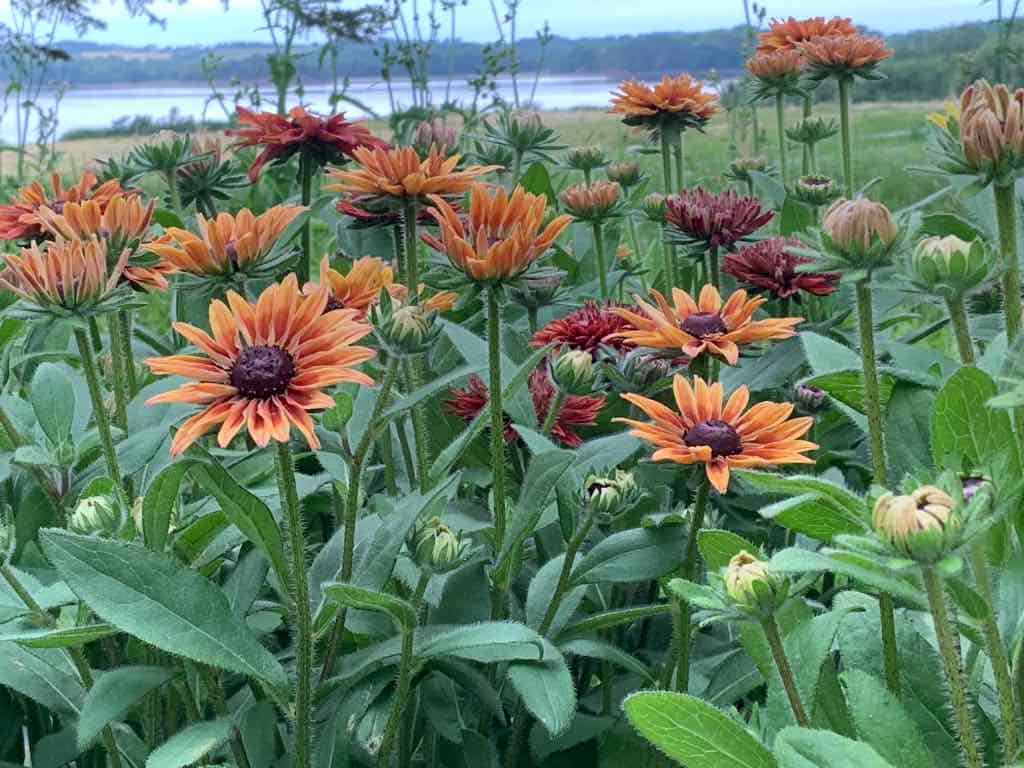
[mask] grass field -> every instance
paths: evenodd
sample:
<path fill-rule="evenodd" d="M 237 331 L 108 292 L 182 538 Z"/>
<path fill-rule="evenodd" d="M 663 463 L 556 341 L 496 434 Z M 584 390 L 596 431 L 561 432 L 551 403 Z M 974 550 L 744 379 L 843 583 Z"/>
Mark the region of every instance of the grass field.
<path fill-rule="evenodd" d="M 935 191 L 939 184 L 930 178 L 906 172 L 906 167 L 925 163 L 925 116 L 942 107 L 936 102 L 916 103 L 863 103 L 854 106 L 855 177 L 860 186 L 877 177 L 882 180 L 871 193 L 895 208 L 903 207 Z M 559 130 L 563 143 L 570 146 L 597 144 L 605 147 L 614 160 L 625 156 L 630 148 L 645 144 L 645 135 L 621 124 L 614 116 L 593 110 L 546 112 L 543 121 Z M 752 153 L 749 138 L 745 147 L 738 148 L 731 143 L 727 119 L 720 117 L 710 122 L 705 135 L 690 132 L 686 137 L 687 184 L 699 184 L 717 188 L 725 183 L 722 173 L 734 157 Z M 92 161 L 122 154 L 135 140 L 127 138 L 111 138 L 61 142 L 58 146 L 61 154 L 60 171 L 77 174 Z M 773 109 L 763 108 L 758 111 L 762 136 L 760 154 L 777 163 L 777 136 Z M 837 175 L 840 167 L 838 137 L 821 144 L 818 151 L 820 172 Z M 660 158 L 654 155 L 641 156 L 647 170 L 656 178 L 660 175 Z M 815 114 L 838 119 L 837 106 L 831 103 L 818 106 Z M 799 170 L 800 147 L 791 145 L 789 152 L 791 169 Z M 796 106 L 786 112 L 787 125 L 795 123 L 802 115 Z M 3 168 L 14 168 L 13 153 L 2 156 Z M 381 122 L 372 124 L 375 131 L 386 134 L 386 124 Z"/>

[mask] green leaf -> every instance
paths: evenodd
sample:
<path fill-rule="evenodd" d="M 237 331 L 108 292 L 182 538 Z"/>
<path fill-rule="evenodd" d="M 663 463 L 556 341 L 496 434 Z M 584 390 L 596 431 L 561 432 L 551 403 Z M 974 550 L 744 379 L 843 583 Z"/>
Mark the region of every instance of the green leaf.
<path fill-rule="evenodd" d="M 142 514 L 142 529 L 144 544 L 151 550 L 161 552 L 165 549 L 170 529 L 171 520 L 175 506 L 179 499 L 181 482 L 191 463 L 190 461 L 181 461 L 165 467 L 152 481 L 143 499 Z"/>
<path fill-rule="evenodd" d="M 174 677 L 175 669 L 166 667 L 143 667 L 127 666 L 108 671 L 98 678 L 86 695 L 82 705 L 77 728 L 77 744 L 80 751 L 87 749 L 105 726 L 120 719 L 132 709 L 145 695 L 161 686 Z"/>
<path fill-rule="evenodd" d="M 793 547 L 777 552 L 771 559 L 771 566 L 779 572 L 797 574 L 830 572 L 850 578 L 884 592 L 888 592 L 903 602 L 916 606 L 923 606 L 923 598 L 920 586 L 897 575 L 890 569 L 870 558 L 850 552 L 832 552 L 827 555 L 800 548 Z"/>
<path fill-rule="evenodd" d="M 565 557 L 564 552 L 545 563 L 532 578 L 529 585 L 526 604 L 526 619 L 529 626 L 535 629 L 539 629 L 557 587 Z M 551 638 L 557 635 L 576 611 L 585 596 L 587 587 L 581 586 L 567 590 L 563 597 L 547 634 Z"/>
<path fill-rule="evenodd" d="M 613 534 L 599 543 L 585 555 L 575 567 L 572 576 L 573 584 L 581 584 L 609 582 L 618 583 L 634 582 L 660 578 L 675 569 L 680 561 L 685 533 L 684 526 L 671 524 L 655 528 L 632 529 Z"/>
<path fill-rule="evenodd" d="M 544 195 L 547 199 L 550 206 L 557 207 L 558 203 L 549 172 L 543 163 L 533 162 L 522 176 L 519 183 L 526 191 L 536 195 Z"/>
<path fill-rule="evenodd" d="M 32 381 L 30 401 L 38 423 L 49 440 L 56 446 L 71 440 L 75 413 L 75 393 L 69 377 L 70 369 L 66 366 L 48 362 L 39 364 Z"/>
<path fill-rule="evenodd" d="M 279 689 L 287 688 L 288 679 L 279 662 L 261 645 L 247 625 L 233 613 L 223 592 L 200 575 L 170 557 L 149 551 L 139 545 L 75 535 L 56 529 L 40 531 L 40 540 L 46 555 L 68 585 L 99 617 L 129 634 L 162 650 L 206 664 L 260 679 Z"/>
<path fill-rule="evenodd" d="M 889 477 L 899 480 L 909 473 L 931 469 L 930 440 L 931 422 L 935 393 L 928 389 L 899 381 L 891 394 L 886 413 L 886 434 L 900 438 L 887 440 L 886 455 L 889 467 Z"/>
<path fill-rule="evenodd" d="M 859 519 L 852 519 L 845 510 L 838 510 L 828 502 L 826 498 L 814 493 L 791 497 L 761 508 L 757 511 L 762 517 L 796 533 L 800 533 L 820 541 L 829 542 L 837 535 L 848 534 L 860 534 L 865 532 L 865 524 Z"/>
<path fill-rule="evenodd" d="M 664 753 L 684 766 L 704 768 L 778 768 L 776 761 L 768 750 L 740 724 L 700 699 L 684 694 L 656 691 L 646 691 L 631 695 L 624 703 L 623 707 L 630 721 L 637 730 Z"/>
<path fill-rule="evenodd" d="M 422 658 L 453 656 L 471 661 L 486 663 L 513 660 L 540 660 L 544 658 L 545 646 L 541 637 L 533 630 L 520 623 L 491 621 L 461 626 L 430 637 L 417 648 L 417 657 Z"/>
<path fill-rule="evenodd" d="M 322 417 L 324 427 L 333 432 L 341 432 L 353 414 L 354 408 L 354 399 L 350 393 L 342 391 L 336 391 L 333 397 L 335 403 L 334 407 L 324 412 Z"/>
<path fill-rule="evenodd" d="M 799 201 L 791 195 L 787 193 L 782 209 L 780 220 L 780 235 L 789 236 L 809 228 L 817 222 L 817 216 L 814 208 Z"/>
<path fill-rule="evenodd" d="M 153 219 L 165 229 L 173 227 L 183 229 L 187 226 L 178 215 L 169 209 L 161 208 L 155 208 L 153 215 Z"/>
<path fill-rule="evenodd" d="M 648 618 L 667 614 L 671 612 L 672 606 L 666 603 L 638 606 L 630 608 L 616 609 L 594 614 L 569 625 L 558 634 L 558 641 L 563 642 L 572 638 L 585 636 L 606 629 L 632 623 Z"/>
<path fill-rule="evenodd" d="M 117 629 L 108 624 L 95 624 L 73 627 L 41 628 L 30 622 L 14 626 L 0 625 L 0 641 L 14 641 L 26 647 L 39 648 L 61 648 L 74 647 L 117 634 Z"/>
<path fill-rule="evenodd" d="M 65 653 L 56 649 L 36 649 L 24 648 L 13 642 L 0 642 L 0 658 L 4 659 L 0 666 L 0 685 L 5 686 L 37 702 L 55 713 L 71 716 L 78 716 L 85 692 Z"/>
<path fill-rule="evenodd" d="M 524 479 L 519 501 L 514 510 L 504 542 L 499 561 L 504 562 L 534 530 L 558 482 L 575 460 L 574 452 L 567 450 L 557 449 L 535 456 L 531 462 Z"/>
<path fill-rule="evenodd" d="M 334 583 L 324 586 L 323 593 L 329 598 L 347 607 L 356 609 L 369 610 L 386 614 L 392 618 L 400 629 L 408 630 L 416 625 L 416 613 L 412 606 L 404 600 L 380 591 L 367 589 L 352 584 Z"/>
<path fill-rule="evenodd" d="M 404 412 L 410 410 L 419 403 L 442 391 L 446 391 L 455 382 L 486 370 L 487 365 L 471 364 L 462 366 L 437 377 L 430 382 L 416 389 L 389 407 L 382 415 L 382 420 L 387 421 Z"/>
<path fill-rule="evenodd" d="M 180 731 L 151 753 L 146 762 L 146 768 L 183 768 L 197 762 L 226 743 L 230 737 L 234 726 L 231 718 L 225 717 L 214 720 L 194 723 Z"/>
<path fill-rule="evenodd" d="M 635 674 L 641 678 L 653 684 L 655 679 L 650 670 L 637 658 L 609 643 L 587 639 L 576 639 L 561 645 L 559 649 L 564 655 L 579 656 L 607 661 Z"/>
<path fill-rule="evenodd" d="M 526 708 L 545 728 L 553 736 L 563 733 L 572 722 L 576 712 L 576 695 L 572 677 L 562 655 L 554 645 L 544 639 L 543 644 L 543 661 L 515 661 L 509 664 L 507 674 L 509 680 L 521 698 Z"/>
<path fill-rule="evenodd" d="M 708 572 L 713 573 L 727 566 L 730 560 L 741 551 L 745 550 L 752 553 L 756 552 L 757 548 L 743 537 L 730 531 L 713 529 L 705 529 L 698 533 L 698 548 L 705 562 Z"/>
<path fill-rule="evenodd" d="M 998 393 L 996 384 L 988 374 L 974 367 L 963 367 L 952 375 L 936 396 L 932 421 L 932 453 L 937 466 L 967 470 L 980 468 L 998 460 L 1003 453 L 1010 452 L 1012 456 L 1012 465 L 1018 472 L 1021 465 L 1009 413 L 988 407 L 987 402 Z"/>
<path fill-rule="evenodd" d="M 774 752 L 779 768 L 895 768 L 885 760 L 869 745 L 851 740 L 831 732 L 794 727 L 783 729 L 776 739 L 774 746 Z"/>
<path fill-rule="evenodd" d="M 900 768 L 936 768 L 917 726 L 907 713 L 900 701 L 893 696 L 879 679 L 863 671 L 850 669 L 841 676 L 850 710 L 860 740 L 872 746 L 881 756 Z"/>
<path fill-rule="evenodd" d="M 807 475 L 784 475 L 752 470 L 737 470 L 734 476 L 758 489 L 769 493 L 790 496 L 805 494 L 816 494 L 821 496 L 832 506 L 847 513 L 851 520 L 862 520 L 862 531 L 868 527 L 866 506 L 859 496 L 843 487 L 824 478 Z"/>
<path fill-rule="evenodd" d="M 858 354 L 849 348 L 827 337 L 811 332 L 804 331 L 798 335 L 803 343 L 807 361 L 813 372 L 817 375 L 838 371 L 859 369 L 861 365 L 861 360 Z"/>

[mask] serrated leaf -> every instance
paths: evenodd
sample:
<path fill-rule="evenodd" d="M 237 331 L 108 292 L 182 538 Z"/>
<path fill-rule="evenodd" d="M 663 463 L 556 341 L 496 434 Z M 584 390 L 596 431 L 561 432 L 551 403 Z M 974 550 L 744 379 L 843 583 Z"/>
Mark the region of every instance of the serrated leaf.
<path fill-rule="evenodd" d="M 65 653 L 55 649 L 36 649 L 24 648 L 13 642 L 0 642 L 0 658 L 4 659 L 0 667 L 0 684 L 20 693 L 56 713 L 71 716 L 78 716 L 85 692 Z"/>
<path fill-rule="evenodd" d="M 87 749 L 105 726 L 120 719 L 132 709 L 142 698 L 174 677 L 175 669 L 165 667 L 144 667 L 126 666 L 108 671 L 98 678 L 86 695 L 82 705 L 77 728 L 77 742 L 79 750 Z"/>
<path fill-rule="evenodd" d="M 976 368 L 968 366 L 960 369 L 949 379 L 936 396 L 932 421 L 932 452 L 936 465 L 959 470 L 977 469 L 997 460 L 1006 452 L 1011 453 L 1013 467 L 1019 471 L 1021 464 L 1009 413 L 991 408 L 986 403 L 997 394 L 996 384 L 988 374 Z"/>
<path fill-rule="evenodd" d="M 227 717 L 194 723 L 181 730 L 150 754 L 146 762 L 146 768 L 183 768 L 197 762 L 226 743 L 230 736 L 234 727 L 232 720 Z"/>
<path fill-rule="evenodd" d="M 329 598 L 349 608 L 374 611 L 383 613 L 392 618 L 399 628 L 410 629 L 416 625 L 416 612 L 410 604 L 399 598 L 380 591 L 363 588 L 352 584 L 333 583 L 323 586 L 323 593 Z"/>
<path fill-rule="evenodd" d="M 758 548 L 741 536 L 730 531 L 709 529 L 698 532 L 698 548 L 709 572 L 714 573 L 727 566 L 732 558 L 744 550 L 755 554 Z"/>
<path fill-rule="evenodd" d="M 543 639 L 543 661 L 514 661 L 508 665 L 507 676 L 529 712 L 540 722 L 551 735 L 555 736 L 565 731 L 571 723 L 576 711 L 576 695 L 572 677 L 562 655 L 556 647 Z"/>
<path fill-rule="evenodd" d="M 936 768 L 917 726 L 909 716 L 901 703 L 885 686 L 879 679 L 861 670 L 850 670 L 842 674 L 841 679 L 846 691 L 846 696 L 859 739 L 873 747 L 881 756 L 900 768 Z"/>
<path fill-rule="evenodd" d="M 14 641 L 26 647 L 39 648 L 64 648 L 78 646 L 117 634 L 118 630 L 110 625 L 101 623 L 72 627 L 40 628 L 29 621 L 19 625 L 12 626 L 5 624 L 0 626 L 0 641 Z"/>
<path fill-rule="evenodd" d="M 794 727 L 783 729 L 776 739 L 774 746 L 774 752 L 779 768 L 895 768 L 885 760 L 871 747 L 866 744 L 854 741 L 831 732 Z"/>

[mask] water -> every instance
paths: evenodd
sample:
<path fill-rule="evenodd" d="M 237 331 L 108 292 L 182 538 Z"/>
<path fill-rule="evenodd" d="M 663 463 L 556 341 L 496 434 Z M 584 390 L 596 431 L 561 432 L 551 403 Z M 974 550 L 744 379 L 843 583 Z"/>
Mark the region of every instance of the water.
<path fill-rule="evenodd" d="M 129 87 L 77 87 L 67 92 L 60 105 L 58 135 L 80 128 L 107 128 L 118 118 L 144 115 L 154 118 L 165 118 L 174 108 L 181 117 L 203 118 L 204 110 L 208 120 L 224 120 L 224 113 L 217 103 L 207 103 L 211 93 L 207 87 L 155 84 Z M 535 100 L 540 109 L 561 110 L 585 107 L 604 108 L 608 106 L 611 91 L 617 87 L 618 81 L 598 76 L 541 77 L 538 83 Z M 348 93 L 381 116 L 391 112 L 386 84 L 381 81 L 353 81 Z M 315 111 L 329 112 L 330 86 L 308 86 L 303 101 Z M 13 113 L 8 113 L 0 124 L 0 138 L 8 142 L 17 139 Z M 464 82 L 455 81 L 452 85 L 451 97 L 467 103 L 472 99 L 472 93 Z M 409 86 L 395 85 L 395 100 L 401 105 L 409 105 L 411 101 Z M 529 98 L 533 83 L 532 77 L 524 76 L 519 81 L 520 100 L 524 102 Z M 443 101 L 445 94 L 445 80 L 431 83 L 435 102 Z M 499 83 L 500 94 L 511 102 L 513 95 L 511 81 L 504 80 Z M 346 103 L 343 108 L 349 117 L 364 117 L 367 112 Z M 273 109 L 269 88 L 264 90 L 264 108 Z M 40 100 L 48 108 L 53 100 L 45 96 Z"/>

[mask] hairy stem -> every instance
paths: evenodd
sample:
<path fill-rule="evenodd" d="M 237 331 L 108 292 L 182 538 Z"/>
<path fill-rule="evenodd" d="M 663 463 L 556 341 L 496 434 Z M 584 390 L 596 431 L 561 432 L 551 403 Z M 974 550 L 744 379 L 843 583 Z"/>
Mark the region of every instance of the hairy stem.
<path fill-rule="evenodd" d="M 814 172 L 813 144 L 806 144 L 803 146 L 802 169 L 802 174 L 806 176 Z M 812 94 L 806 93 L 803 99 L 803 118 L 806 120 L 812 116 L 813 102 Z"/>
<path fill-rule="evenodd" d="M 593 222 L 593 227 L 594 243 L 597 262 L 597 267 L 600 290 L 600 296 L 603 302 L 608 299 L 607 272 L 603 230 L 603 223 L 599 220 Z"/>
<path fill-rule="evenodd" d="M 788 173 L 786 149 L 785 122 L 784 116 L 785 104 L 784 95 L 781 91 L 776 94 L 776 118 L 778 137 L 778 146 L 780 161 L 780 167 L 781 179 L 784 186 L 788 183 L 789 178 Z"/>
<path fill-rule="evenodd" d="M 138 381 L 132 344 L 132 332 L 133 325 L 130 310 L 120 310 L 117 315 L 117 319 L 120 329 L 121 357 L 124 362 L 129 401 L 138 393 Z"/>
<path fill-rule="evenodd" d="M 947 306 L 960 357 L 964 365 L 971 366 L 975 365 L 975 353 L 970 331 L 969 323 L 963 299 L 958 297 L 947 299 Z"/>
<path fill-rule="evenodd" d="M 121 325 L 112 317 L 109 323 L 110 350 L 111 354 L 114 403 L 114 424 L 123 430 L 127 430 L 127 403 L 128 397 L 127 376 L 125 368 L 125 360 L 122 354 L 123 346 L 121 335 Z M 94 318 L 90 318 L 89 323 L 92 324 L 96 322 Z"/>
<path fill-rule="evenodd" d="M 554 426 L 557 422 L 557 418 L 563 407 L 566 399 L 566 393 L 563 389 L 558 388 L 554 397 L 550 404 L 541 429 L 541 433 L 546 436 L 550 434 Z"/>
<path fill-rule="evenodd" d="M 893 598 L 887 593 L 882 592 L 878 595 L 882 645 L 883 649 L 883 665 L 886 682 L 889 691 L 898 697 L 901 690 L 901 682 L 895 620 L 895 608 Z"/>
<path fill-rule="evenodd" d="M 773 615 L 762 620 L 761 624 L 769 644 L 775 664 L 779 673 L 796 721 L 802 727 L 809 727 L 809 720 L 800 697 L 793 672 L 786 653 L 776 620 Z"/>
<path fill-rule="evenodd" d="M 109 418 L 105 406 L 93 349 L 89 338 L 85 331 L 76 328 L 74 333 L 89 391 L 98 433 L 109 477 L 119 489 L 124 487 L 113 439 Z"/>
<path fill-rule="evenodd" d="M 673 193 L 673 185 L 671 159 L 671 139 L 668 133 L 663 130 L 660 137 L 661 141 L 661 149 L 664 193 L 667 197 Z M 663 241 L 663 250 L 665 281 L 665 289 L 667 293 L 676 284 L 675 269 L 675 247 Z"/>
<path fill-rule="evenodd" d="M 501 341 L 501 310 L 497 287 L 490 287 L 487 292 L 489 367 L 490 378 L 489 387 L 489 402 L 491 418 L 491 451 L 493 482 L 494 509 L 493 518 L 494 528 L 495 552 L 501 553 L 505 536 L 506 524 L 504 419 L 502 396 Z"/>
<path fill-rule="evenodd" d="M 856 284 L 856 290 L 863 375 L 864 379 L 864 403 L 869 429 L 870 449 L 874 481 L 880 485 L 885 485 L 887 475 L 885 453 L 884 430 L 875 350 L 873 308 L 870 278 L 864 278 Z"/>
<path fill-rule="evenodd" d="M 310 278 L 310 263 L 312 256 L 312 218 L 307 216 L 303 224 L 301 234 L 301 247 L 302 253 L 296 271 L 300 286 L 308 282 Z M 301 205 L 309 207 L 312 197 L 312 185 L 315 165 L 313 160 L 302 153 L 299 160 L 299 172 L 301 188 Z"/>
<path fill-rule="evenodd" d="M 680 130 L 676 133 L 675 140 L 674 153 L 675 161 L 676 181 L 680 189 L 684 189 L 686 185 L 684 158 L 684 132 Z"/>
<path fill-rule="evenodd" d="M 1012 183 L 1008 185 L 994 185 L 997 220 L 1002 261 L 1002 285 L 1005 322 L 1008 342 L 1012 345 L 1020 333 L 1022 308 L 1021 291 L 1021 274 L 1017 244 L 1017 221 L 1015 188 Z"/>
<path fill-rule="evenodd" d="M 674 617 L 672 646 L 675 652 L 673 659 L 669 661 L 663 681 L 665 687 L 669 687 L 674 667 L 676 691 L 686 692 L 689 687 L 690 657 L 692 633 L 692 618 L 690 606 L 679 599 L 677 605 L 677 613 Z M 698 553 L 697 541 L 705 519 L 710 493 L 710 485 L 706 478 L 702 478 L 699 482 L 691 516 L 680 574 L 683 579 L 692 580 L 696 572 Z"/>
<path fill-rule="evenodd" d="M 181 218 L 183 214 L 181 198 L 177 182 L 177 169 L 173 168 L 165 172 L 165 181 L 168 191 L 169 199 L 172 211 Z"/>
<path fill-rule="evenodd" d="M 848 199 L 852 199 L 854 195 L 854 189 L 850 105 L 852 78 L 848 77 L 838 77 L 840 112 L 841 142 L 842 149 L 844 194 Z"/>

